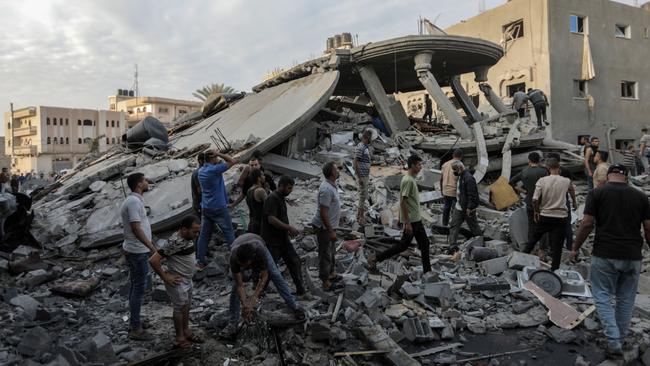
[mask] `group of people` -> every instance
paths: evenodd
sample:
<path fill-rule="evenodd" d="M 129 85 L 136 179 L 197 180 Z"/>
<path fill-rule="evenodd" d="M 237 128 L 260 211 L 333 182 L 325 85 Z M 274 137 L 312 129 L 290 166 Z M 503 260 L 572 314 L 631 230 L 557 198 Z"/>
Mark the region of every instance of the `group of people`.
<path fill-rule="evenodd" d="M 527 106 L 529 101 L 533 106 L 536 116 L 538 127 L 542 128 L 549 125 L 546 113 L 546 109 L 549 104 L 548 99 L 544 92 L 542 90 L 529 88 L 526 93 L 522 87 L 513 94 L 511 108 L 517 111 L 520 118 L 524 118 L 526 115 Z"/>
<path fill-rule="evenodd" d="M 236 162 L 231 156 L 213 150 L 198 155 L 200 166 L 192 176 L 191 190 L 196 214 L 184 218 L 179 228 L 160 249 L 153 244 L 143 196 L 150 186 L 142 173 L 133 173 L 126 178 L 131 193 L 125 200 L 121 209 L 125 238 L 123 245 L 130 273 L 130 338 L 136 340 L 152 340 L 140 313 L 149 266 L 162 278 L 172 303 L 176 346 L 184 348 L 203 340 L 189 328 L 189 311 L 192 298 L 192 276 L 208 265 L 207 250 L 214 228 L 218 228 L 229 250 L 232 287 L 230 298 L 230 322 L 222 334 L 229 338 L 236 336 L 241 317 L 250 319 L 268 283 L 273 282 L 280 296 L 297 319 L 304 319 L 305 315 L 297 300 L 309 298 L 302 279 L 302 265 L 291 240 L 302 232 L 289 222 L 286 198 L 293 192 L 294 180 L 288 176 L 281 176 L 277 183 L 263 169 L 261 156 L 254 153 L 237 184 L 243 190 L 236 200 L 230 203 L 223 176 Z M 584 219 L 573 243 L 570 214 L 577 206 L 571 175 L 560 166 L 560 154 L 548 153 L 542 165 L 542 157 L 536 152 L 529 154 L 527 167 L 509 181 L 517 191 L 524 193 L 529 222 L 528 240 L 523 251 L 530 253 L 543 236 L 548 235 L 553 269 L 559 269 L 563 247 L 570 251 L 573 259 L 591 231 L 596 226 L 591 277 L 594 296 L 611 352 L 620 352 L 629 322 L 640 268 L 642 238 L 638 229 L 643 224 L 646 240 L 650 240 L 650 205 L 645 195 L 626 185 L 628 169 L 622 165 L 601 166 L 608 156 L 597 150 L 598 142 L 592 138 L 589 156 L 593 155 L 596 166 L 589 165 L 595 184 L 588 196 Z M 341 276 L 336 273 L 335 246 L 341 215 L 341 204 L 337 186 L 339 171 L 334 161 L 322 166 L 323 180 L 316 195 L 317 208 L 311 223 L 318 242 L 319 276 L 324 291 L 337 291 L 341 286 Z M 466 222 L 474 236 L 482 235 L 476 216 L 479 201 L 476 180 L 462 162 L 462 150 L 455 150 L 451 159 L 443 164 L 440 184 L 444 202 L 442 224 L 449 227 L 449 245 L 456 245 L 461 224 Z M 422 168 L 422 159 L 415 154 L 407 159 L 408 172 L 401 179 L 399 197 L 399 219 L 403 230 L 401 240 L 391 247 L 368 257 L 368 266 L 372 271 L 381 262 L 406 250 L 415 238 L 421 254 L 423 272 L 431 272 L 430 243 L 423 221 L 416 178 Z M 353 168 L 359 191 L 357 219 L 362 225 L 365 219 L 372 151 L 370 147 L 371 133 L 366 130 L 355 150 Z M 244 200 L 250 213 L 247 232 L 236 238 L 229 211 Z M 294 294 L 277 267 L 280 259 L 284 262 L 295 286 Z M 248 277 L 254 281 L 253 293 L 247 293 L 244 283 Z"/>

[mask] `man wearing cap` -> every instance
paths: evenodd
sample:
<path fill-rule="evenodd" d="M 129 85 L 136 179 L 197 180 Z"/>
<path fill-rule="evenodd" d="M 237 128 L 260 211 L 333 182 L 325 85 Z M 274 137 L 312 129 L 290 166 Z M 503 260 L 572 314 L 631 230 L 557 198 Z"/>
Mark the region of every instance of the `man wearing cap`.
<path fill-rule="evenodd" d="M 575 195 L 575 190 L 570 179 L 561 176 L 559 161 L 554 158 L 547 159 L 547 165 L 550 175 L 540 178 L 535 185 L 535 190 L 533 196 L 534 220 L 536 224 L 535 231 L 532 238 L 527 244 L 524 251 L 526 253 L 531 253 L 534 248 L 536 243 L 548 232 L 551 248 L 552 264 L 550 269 L 554 270 L 558 269 L 561 261 L 562 249 L 562 245 L 564 241 L 565 225 L 569 212 L 567 208 L 566 199 L 567 193 L 570 193 L 573 203 L 573 207 L 577 207 Z"/>
<path fill-rule="evenodd" d="M 627 185 L 627 170 L 624 166 L 616 164 L 609 167 L 607 174 L 607 184 L 589 193 L 584 210 L 584 217 L 578 230 L 570 258 L 575 259 L 577 253 L 595 226 L 596 232 L 593 243 L 590 276 L 596 307 L 608 344 L 608 352 L 613 355 L 622 355 L 622 346 L 632 316 L 642 262 L 642 248 L 644 241 L 639 229 L 642 223 L 646 243 L 650 243 L 650 204 L 645 194 Z"/>
<path fill-rule="evenodd" d="M 201 221 L 201 230 L 197 245 L 197 267 L 200 271 L 207 266 L 207 262 L 206 257 L 208 244 L 211 239 L 213 229 L 215 224 L 218 225 L 225 238 L 229 248 L 234 240 L 234 233 L 230 214 L 228 208 L 228 200 L 223 175 L 229 168 L 236 164 L 236 160 L 231 157 L 216 150 L 210 150 L 205 153 L 205 165 L 199 169 L 198 176 L 202 194 L 201 203 L 202 218 Z"/>

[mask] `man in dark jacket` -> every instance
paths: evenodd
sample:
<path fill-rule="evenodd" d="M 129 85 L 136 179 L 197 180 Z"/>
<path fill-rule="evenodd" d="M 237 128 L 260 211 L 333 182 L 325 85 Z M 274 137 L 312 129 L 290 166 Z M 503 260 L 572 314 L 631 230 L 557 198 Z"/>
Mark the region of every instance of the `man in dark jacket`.
<path fill-rule="evenodd" d="M 478 190 L 476 181 L 471 173 L 467 171 L 461 161 L 454 161 L 452 165 L 453 174 L 458 177 L 457 196 L 457 201 L 453 213 L 450 225 L 450 233 L 448 238 L 450 246 L 456 245 L 460 228 L 463 222 L 466 222 L 474 237 L 475 236 L 480 236 L 482 233 L 477 221 L 476 210 L 479 203 Z"/>
<path fill-rule="evenodd" d="M 539 89 L 528 89 L 528 97 L 530 101 L 533 105 L 535 110 L 537 121 L 538 127 L 543 127 L 543 123 L 547 126 L 549 125 L 546 114 L 546 107 L 549 105 L 547 97 L 544 92 Z"/>

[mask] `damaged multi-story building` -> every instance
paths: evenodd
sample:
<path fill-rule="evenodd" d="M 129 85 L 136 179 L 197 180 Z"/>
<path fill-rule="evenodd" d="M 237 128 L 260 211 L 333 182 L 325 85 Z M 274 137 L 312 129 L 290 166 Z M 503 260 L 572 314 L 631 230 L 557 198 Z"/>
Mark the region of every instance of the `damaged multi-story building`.
<path fill-rule="evenodd" d="M 485 39 L 501 45 L 505 55 L 489 71 L 487 78 L 497 95 L 504 98 L 511 97 L 517 89 L 539 88 L 545 92 L 550 102 L 547 112 L 552 123 L 551 128 L 553 138 L 576 144 L 580 135 L 599 136 L 603 142 L 610 131 L 612 148 L 620 148 L 640 137 L 640 129 L 650 124 L 650 98 L 650 66 L 646 61 L 650 53 L 650 2 L 639 7 L 608 0 L 511 0 L 502 5 L 446 28 L 446 33 Z M 470 95 L 479 96 L 480 92 L 471 75 L 464 75 L 462 81 Z M 480 103 L 486 106 L 487 100 L 480 96 Z"/>

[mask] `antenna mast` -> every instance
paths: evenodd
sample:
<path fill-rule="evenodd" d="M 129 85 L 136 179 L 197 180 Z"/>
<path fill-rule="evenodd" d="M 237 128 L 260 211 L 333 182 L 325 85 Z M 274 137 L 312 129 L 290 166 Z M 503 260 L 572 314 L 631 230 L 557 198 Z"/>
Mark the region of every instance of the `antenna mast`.
<path fill-rule="evenodd" d="M 138 66 L 136 63 L 135 65 L 134 80 L 133 89 L 135 92 L 136 99 L 139 95 L 138 76 Z"/>

